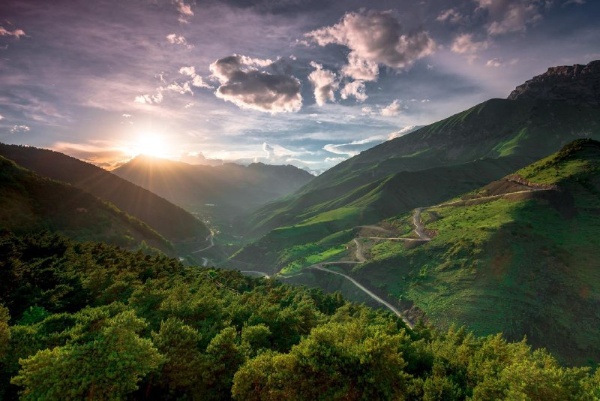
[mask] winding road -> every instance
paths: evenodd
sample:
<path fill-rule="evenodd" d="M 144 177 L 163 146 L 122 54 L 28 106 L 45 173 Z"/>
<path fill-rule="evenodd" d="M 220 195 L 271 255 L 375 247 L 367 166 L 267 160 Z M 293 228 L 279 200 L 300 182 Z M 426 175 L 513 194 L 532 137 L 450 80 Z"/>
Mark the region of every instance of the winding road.
<path fill-rule="evenodd" d="M 211 232 L 206 238 L 205 241 L 210 241 L 210 243 L 207 247 L 191 252 L 193 254 L 201 252 L 209 249 L 213 247 L 214 247 L 214 235 L 212 231 Z"/>
<path fill-rule="evenodd" d="M 324 268 L 321 264 L 318 264 L 307 267 L 310 269 L 314 269 L 341 276 L 353 283 L 353 284 L 364 292 L 377 302 L 385 306 L 404 321 L 405 324 L 412 329 L 413 325 L 405 316 L 392 305 L 378 296 L 351 277 L 342 273 Z"/>
<path fill-rule="evenodd" d="M 268 279 L 271 277 L 267 274 L 263 272 L 251 270 L 246 270 L 248 271 L 240 271 L 240 273 L 243 273 L 256 274 Z"/>

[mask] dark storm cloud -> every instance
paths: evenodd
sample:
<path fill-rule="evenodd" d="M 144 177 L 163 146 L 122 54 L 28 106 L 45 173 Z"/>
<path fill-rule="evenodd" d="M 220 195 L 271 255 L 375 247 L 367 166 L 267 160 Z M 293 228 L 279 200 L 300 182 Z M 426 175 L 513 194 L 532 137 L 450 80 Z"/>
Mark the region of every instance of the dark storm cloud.
<path fill-rule="evenodd" d="M 217 97 L 235 104 L 240 107 L 273 113 L 299 111 L 302 105 L 301 85 L 298 79 L 290 75 L 279 73 L 272 73 L 265 70 L 275 64 L 270 60 L 255 59 L 239 55 L 234 55 L 217 60 L 209 66 L 213 75 L 221 84 L 217 89 L 215 93 Z"/>

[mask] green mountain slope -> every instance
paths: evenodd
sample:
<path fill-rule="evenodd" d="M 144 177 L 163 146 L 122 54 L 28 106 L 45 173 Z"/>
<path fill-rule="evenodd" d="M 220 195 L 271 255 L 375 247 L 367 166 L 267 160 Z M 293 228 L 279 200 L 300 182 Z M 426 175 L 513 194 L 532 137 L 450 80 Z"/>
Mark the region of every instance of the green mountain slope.
<path fill-rule="evenodd" d="M 81 190 L 59 182 L 43 178 L 18 166 L 13 162 L 0 156 L 0 229 L 8 230 L 19 233 L 30 233 L 45 230 L 61 233 L 71 238 L 81 241 L 101 241 L 129 248 L 139 247 L 142 241 L 169 254 L 173 253 L 172 245 L 155 231 L 148 226 L 133 217 Z"/>
<path fill-rule="evenodd" d="M 367 263 L 341 267 L 364 284 L 404 306 L 421 309 L 430 321 L 442 327 L 456 323 L 465 325 L 478 334 L 483 335 L 502 331 L 509 338 L 517 340 L 525 335 L 533 345 L 546 347 L 567 362 L 582 363 L 600 354 L 600 236 L 600 142 L 589 140 L 577 140 L 560 151 L 505 178 L 455 200 L 423 209 L 420 216 L 430 241 L 389 240 L 368 238 L 375 235 L 354 233 L 359 239 Z M 413 231 L 413 213 L 385 220 L 380 226 L 392 231 L 383 236 L 401 238 L 416 237 Z M 338 259 L 351 259 L 354 249 L 338 254 Z"/>
<path fill-rule="evenodd" d="M 97 167 L 60 153 L 42 149 L 12 145 L 0 144 L 0 155 L 14 161 L 18 164 L 37 173 L 42 176 L 68 183 L 94 195 L 103 200 L 111 202 L 119 208 L 146 223 L 166 238 L 172 241 L 194 240 L 203 242 L 209 234 L 209 230 L 204 224 L 189 213 L 158 196 L 117 176 Z"/>
<path fill-rule="evenodd" d="M 274 228 L 297 223 L 306 218 L 341 207 L 347 206 L 354 201 L 352 194 L 358 190 L 379 180 L 389 179 L 392 175 L 415 173 L 413 181 L 419 185 L 411 188 L 401 199 L 406 211 L 423 204 L 422 199 L 431 196 L 432 202 L 461 194 L 466 190 L 472 190 L 556 151 L 562 146 L 579 137 L 600 138 L 600 108 L 587 105 L 573 105 L 560 101 L 536 100 L 512 100 L 492 99 L 463 112 L 399 138 L 381 144 L 332 168 L 286 199 L 264 207 L 248 218 L 248 230 L 256 235 L 263 234 Z M 456 169 L 471 170 L 480 170 L 480 174 L 456 186 L 447 184 L 440 187 L 439 183 L 457 179 L 453 175 Z M 419 180 L 423 173 L 435 176 L 436 180 Z M 361 205 L 362 210 L 368 210 L 369 203 Z M 366 223 L 375 221 L 363 218 L 360 222 Z M 387 209 L 378 215 L 387 214 Z"/>

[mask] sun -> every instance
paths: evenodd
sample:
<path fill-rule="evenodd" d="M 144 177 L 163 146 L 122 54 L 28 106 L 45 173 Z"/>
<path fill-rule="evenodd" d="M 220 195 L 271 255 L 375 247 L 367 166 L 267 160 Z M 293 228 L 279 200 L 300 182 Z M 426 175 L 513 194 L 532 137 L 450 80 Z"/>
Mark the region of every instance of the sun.
<path fill-rule="evenodd" d="M 144 155 L 160 158 L 168 158 L 168 144 L 164 136 L 154 133 L 140 133 L 132 147 L 132 154 L 135 156 L 143 154 Z"/>

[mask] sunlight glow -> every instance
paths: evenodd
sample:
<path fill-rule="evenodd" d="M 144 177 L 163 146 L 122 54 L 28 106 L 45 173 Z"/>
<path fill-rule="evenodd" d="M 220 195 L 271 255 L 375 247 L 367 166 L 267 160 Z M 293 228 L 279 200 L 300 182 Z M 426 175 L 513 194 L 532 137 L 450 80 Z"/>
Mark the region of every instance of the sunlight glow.
<path fill-rule="evenodd" d="M 131 155 L 135 156 L 143 154 L 144 155 L 161 158 L 169 158 L 169 147 L 164 137 L 158 134 L 146 132 L 138 135 L 136 140 L 131 147 Z"/>

